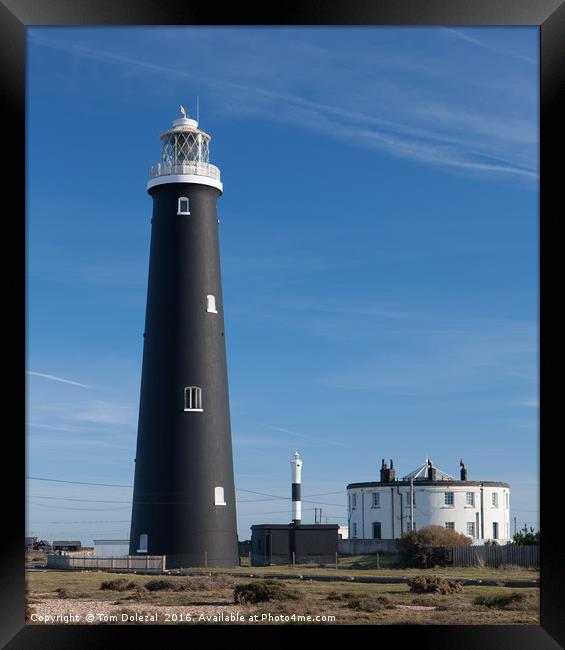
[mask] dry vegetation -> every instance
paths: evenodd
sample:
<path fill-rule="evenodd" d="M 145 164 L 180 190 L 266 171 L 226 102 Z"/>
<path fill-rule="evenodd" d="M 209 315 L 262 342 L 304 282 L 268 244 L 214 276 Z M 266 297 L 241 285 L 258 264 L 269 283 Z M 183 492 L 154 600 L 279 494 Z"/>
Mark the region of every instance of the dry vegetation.
<path fill-rule="evenodd" d="M 536 588 L 514 588 L 486 586 L 462 586 L 452 580 L 445 580 L 432 574 L 421 575 L 409 584 L 377 584 L 350 582 L 322 582 L 292 579 L 270 580 L 212 574 L 196 576 L 176 576 L 156 577 L 131 574 L 124 576 L 101 572 L 36 571 L 28 573 L 29 590 L 28 607 L 42 613 L 51 611 L 70 612 L 77 608 L 101 608 L 112 613 L 154 611 L 199 612 L 240 612 L 259 615 L 255 624 L 274 622 L 303 623 L 298 617 L 311 616 L 314 624 L 316 616 L 335 616 L 335 623 L 324 620 L 323 624 L 539 624 L 539 594 Z M 287 616 L 281 621 L 261 620 L 262 614 L 266 617 Z M 414 586 L 425 591 L 417 595 L 411 590 Z"/>

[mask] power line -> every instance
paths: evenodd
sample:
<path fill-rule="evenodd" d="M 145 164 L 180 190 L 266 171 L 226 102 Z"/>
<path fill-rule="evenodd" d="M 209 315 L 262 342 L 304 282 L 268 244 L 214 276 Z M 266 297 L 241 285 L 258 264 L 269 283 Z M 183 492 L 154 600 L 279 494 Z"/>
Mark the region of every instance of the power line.
<path fill-rule="evenodd" d="M 26 479 L 61 483 L 97 486 L 112 487 L 133 488 L 133 485 L 115 484 L 92 482 L 74 481 L 41 477 L 25 476 Z M 269 497 L 273 499 L 290 500 L 292 497 L 273 495 L 273 494 L 239 488 L 236 488 L 236 491 L 249 493 Z M 310 495 L 305 495 L 303 501 L 310 497 L 338 494 L 342 494 L 342 491 L 337 491 L 335 492 L 321 493 Z M 321 504 L 324 505 L 337 505 L 335 504 Z"/>
<path fill-rule="evenodd" d="M 58 524 L 75 524 L 108 523 L 129 523 L 131 520 L 83 520 L 79 521 L 51 521 L 41 522 L 41 524 L 57 525 Z"/>
<path fill-rule="evenodd" d="M 43 503 L 40 503 L 29 501 L 29 504 L 40 507 L 61 510 L 89 511 L 104 512 L 126 509 L 130 508 L 128 506 L 109 507 L 103 508 L 76 508 L 68 506 L 58 505 L 51 505 Z"/>
<path fill-rule="evenodd" d="M 115 484 L 101 483 L 90 482 L 74 481 L 57 479 L 29 476 L 25 476 L 26 479 L 43 481 L 63 483 L 76 484 L 85 485 L 100 486 L 115 487 L 132 488 L 132 485 Z"/>
<path fill-rule="evenodd" d="M 91 499 L 72 498 L 64 497 L 47 496 L 38 495 L 28 495 L 29 498 L 35 498 L 56 500 L 71 501 L 85 502 L 100 503 L 118 503 L 129 504 L 132 502 L 128 501 L 102 500 L 98 499 L 97 500 Z"/>

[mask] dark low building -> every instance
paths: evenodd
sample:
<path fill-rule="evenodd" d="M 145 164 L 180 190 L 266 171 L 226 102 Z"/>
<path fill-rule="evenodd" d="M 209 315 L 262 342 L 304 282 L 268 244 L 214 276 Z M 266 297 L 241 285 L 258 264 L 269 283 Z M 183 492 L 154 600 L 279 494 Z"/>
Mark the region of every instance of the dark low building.
<path fill-rule="evenodd" d="M 240 559 L 242 557 L 246 557 L 248 556 L 250 551 L 251 551 L 251 540 L 246 540 L 242 541 L 238 541 L 238 547 Z"/>
<path fill-rule="evenodd" d="M 318 525 L 269 524 L 251 525 L 252 537 L 251 542 L 252 566 L 286 565 L 294 563 L 299 564 L 316 563 L 323 564 L 335 562 L 338 545 L 338 524 Z"/>
<path fill-rule="evenodd" d="M 39 539 L 35 544 L 34 542 L 33 549 L 36 550 L 40 550 L 47 551 L 51 550 L 52 546 L 47 541 Z"/>
<path fill-rule="evenodd" d="M 28 550 L 32 550 L 39 539 L 36 537 L 25 537 L 25 549 Z"/>
<path fill-rule="evenodd" d="M 60 541 L 54 540 L 52 545 L 53 551 L 77 551 L 81 550 L 81 542 L 76 540 L 68 540 Z"/>

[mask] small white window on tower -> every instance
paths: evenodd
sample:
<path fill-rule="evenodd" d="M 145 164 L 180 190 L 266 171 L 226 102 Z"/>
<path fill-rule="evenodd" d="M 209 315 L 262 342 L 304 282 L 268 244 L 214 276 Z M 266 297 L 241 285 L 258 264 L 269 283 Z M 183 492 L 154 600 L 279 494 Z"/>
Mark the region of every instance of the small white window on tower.
<path fill-rule="evenodd" d="M 177 214 L 180 215 L 188 215 L 190 214 L 189 209 L 189 199 L 186 197 L 179 197 L 178 202 L 178 207 Z"/>
<path fill-rule="evenodd" d="M 214 501 L 215 505 L 220 505 L 224 506 L 227 505 L 225 501 L 224 492 L 224 488 L 220 486 L 216 486 L 214 490 Z"/>
<path fill-rule="evenodd" d="M 215 297 L 214 295 L 207 295 L 207 307 L 206 312 L 217 314 L 216 304 Z"/>
<path fill-rule="evenodd" d="M 146 534 L 140 534 L 139 539 L 139 547 L 137 551 L 138 552 L 145 552 L 145 554 L 148 550 L 148 535 Z"/>
<path fill-rule="evenodd" d="M 185 388 L 184 397 L 184 411 L 202 411 L 202 392 L 200 387 L 190 386 Z"/>

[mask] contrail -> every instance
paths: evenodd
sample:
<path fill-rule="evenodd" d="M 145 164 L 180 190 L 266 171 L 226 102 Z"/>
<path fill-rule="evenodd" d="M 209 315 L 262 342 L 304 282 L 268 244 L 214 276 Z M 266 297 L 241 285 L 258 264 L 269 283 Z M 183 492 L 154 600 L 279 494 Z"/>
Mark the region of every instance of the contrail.
<path fill-rule="evenodd" d="M 56 381 L 81 387 L 88 388 L 92 388 L 92 386 L 81 383 L 74 381 L 58 377 L 53 375 L 47 374 L 31 371 L 26 371 L 26 374 Z"/>

